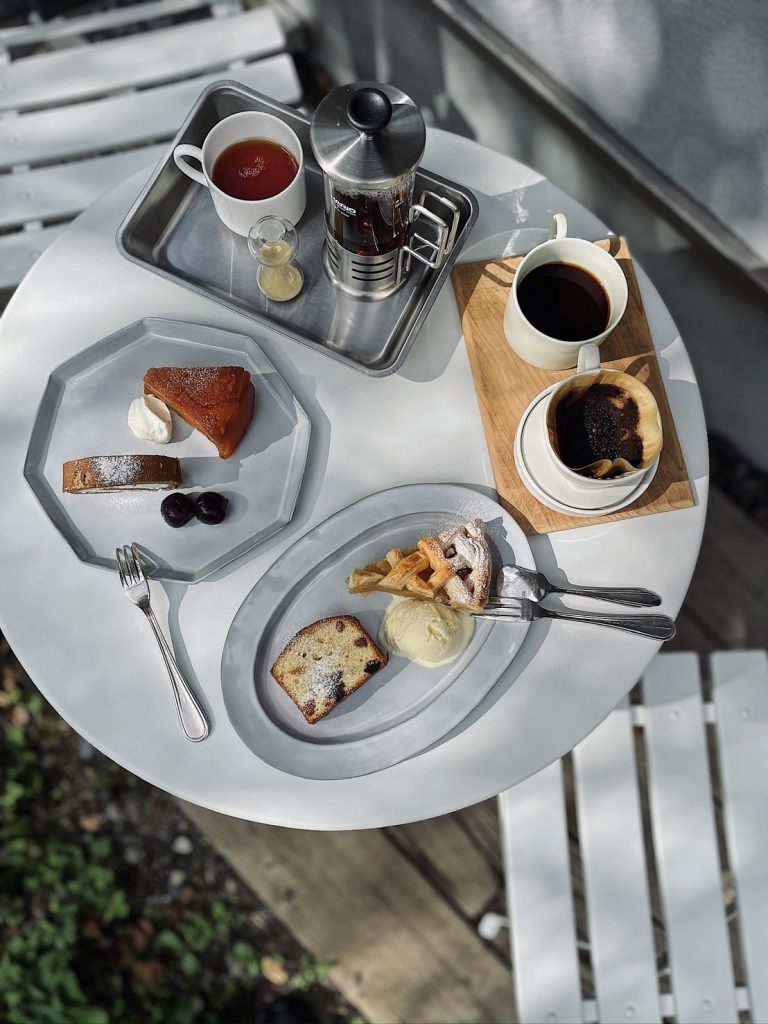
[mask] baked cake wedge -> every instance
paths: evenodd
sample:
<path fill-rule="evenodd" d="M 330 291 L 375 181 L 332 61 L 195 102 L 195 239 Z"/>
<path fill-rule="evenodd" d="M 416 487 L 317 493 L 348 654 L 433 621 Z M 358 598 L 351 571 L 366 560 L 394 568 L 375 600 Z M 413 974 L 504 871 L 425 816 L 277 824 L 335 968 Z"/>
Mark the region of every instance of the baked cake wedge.
<path fill-rule="evenodd" d="M 179 488 L 182 478 L 181 464 L 177 458 L 154 455 L 123 454 L 90 456 L 63 463 L 63 491 L 70 493 L 103 493 L 127 490 L 161 490 Z"/>
<path fill-rule="evenodd" d="M 387 664 L 388 658 L 366 631 L 355 616 L 339 615 L 317 621 L 303 628 L 290 640 L 271 668 L 271 674 L 294 702 L 310 724 L 316 723 Z"/>
<path fill-rule="evenodd" d="M 195 366 L 191 367 L 164 367 L 150 368 L 144 376 L 144 391 L 159 398 L 184 420 L 214 443 L 221 458 L 225 459 L 232 455 L 245 434 L 253 416 L 255 392 L 250 374 L 244 368 L 237 366 Z"/>

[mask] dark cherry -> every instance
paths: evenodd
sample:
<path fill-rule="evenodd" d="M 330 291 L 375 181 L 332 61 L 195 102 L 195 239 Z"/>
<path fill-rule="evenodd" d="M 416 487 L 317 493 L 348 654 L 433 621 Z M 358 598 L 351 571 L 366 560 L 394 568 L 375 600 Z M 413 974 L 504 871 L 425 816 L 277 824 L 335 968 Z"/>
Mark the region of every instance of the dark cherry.
<path fill-rule="evenodd" d="M 195 507 L 191 497 L 181 492 L 174 492 L 163 499 L 160 509 L 164 521 L 173 528 L 180 528 L 190 520 L 195 513 Z"/>
<path fill-rule="evenodd" d="M 228 499 L 216 492 L 204 492 L 197 497 L 195 504 L 194 513 L 200 521 L 206 524 L 211 525 L 219 524 L 223 521 L 228 503 Z"/>

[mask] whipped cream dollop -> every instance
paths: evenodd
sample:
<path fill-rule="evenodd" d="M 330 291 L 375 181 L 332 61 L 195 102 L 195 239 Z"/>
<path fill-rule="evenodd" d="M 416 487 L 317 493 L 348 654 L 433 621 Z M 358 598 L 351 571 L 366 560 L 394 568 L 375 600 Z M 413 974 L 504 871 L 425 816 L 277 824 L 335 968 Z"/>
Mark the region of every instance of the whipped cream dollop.
<path fill-rule="evenodd" d="M 455 660 L 465 649 L 473 636 L 474 623 L 470 615 L 433 602 L 409 598 L 394 597 L 386 610 L 379 634 L 379 641 L 393 653 L 401 655 L 424 667 L 434 667 L 447 664 Z"/>
<path fill-rule="evenodd" d="M 132 432 L 138 439 L 153 442 L 159 444 L 166 444 L 170 441 L 172 433 L 172 420 L 170 411 L 163 401 L 152 395 L 146 395 L 132 401 L 128 413 L 128 424 Z"/>

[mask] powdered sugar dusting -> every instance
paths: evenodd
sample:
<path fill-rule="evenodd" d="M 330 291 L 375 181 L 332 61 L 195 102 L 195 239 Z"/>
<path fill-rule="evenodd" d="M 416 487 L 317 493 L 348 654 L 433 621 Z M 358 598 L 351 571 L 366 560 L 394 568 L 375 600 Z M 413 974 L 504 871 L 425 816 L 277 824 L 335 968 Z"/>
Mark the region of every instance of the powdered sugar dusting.
<path fill-rule="evenodd" d="M 339 675 L 343 668 L 342 656 L 336 651 L 331 651 L 316 660 L 313 659 L 309 667 L 308 691 L 305 699 L 326 701 L 332 698 L 334 689 L 338 682 Z"/>
<path fill-rule="evenodd" d="M 91 459 L 94 471 L 99 477 L 104 486 L 119 486 L 126 485 L 134 481 L 139 473 L 142 460 L 137 455 L 126 454 L 113 456 L 96 456 Z"/>
<path fill-rule="evenodd" d="M 238 367 L 196 366 L 194 367 L 164 367 L 163 372 L 166 383 L 170 386 L 176 388 L 183 388 L 186 393 L 198 400 L 208 397 L 215 382 L 221 379 L 223 369 L 242 369 Z"/>

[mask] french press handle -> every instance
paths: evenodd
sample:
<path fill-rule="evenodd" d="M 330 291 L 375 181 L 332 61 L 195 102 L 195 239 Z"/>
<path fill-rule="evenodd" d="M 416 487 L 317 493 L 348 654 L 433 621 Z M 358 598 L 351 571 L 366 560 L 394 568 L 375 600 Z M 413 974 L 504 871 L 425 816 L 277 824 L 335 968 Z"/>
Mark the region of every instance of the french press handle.
<path fill-rule="evenodd" d="M 412 256 L 433 270 L 442 265 L 453 246 L 458 228 L 460 214 L 458 208 L 453 202 L 438 194 L 425 189 L 421 194 L 419 203 L 411 205 L 409 212 L 409 226 L 408 243 L 402 248 L 405 254 L 405 271 L 409 269 Z M 414 224 L 421 219 L 427 220 L 435 229 L 435 238 L 427 238 L 415 231 Z M 449 210 L 452 216 L 449 222 L 426 206 L 428 201 L 437 202 Z"/>

